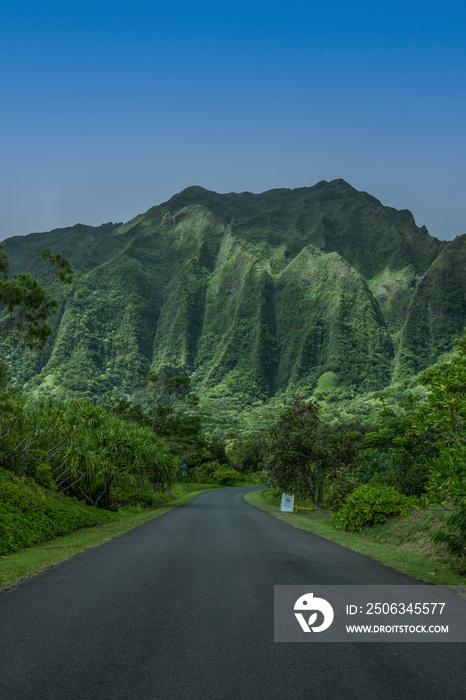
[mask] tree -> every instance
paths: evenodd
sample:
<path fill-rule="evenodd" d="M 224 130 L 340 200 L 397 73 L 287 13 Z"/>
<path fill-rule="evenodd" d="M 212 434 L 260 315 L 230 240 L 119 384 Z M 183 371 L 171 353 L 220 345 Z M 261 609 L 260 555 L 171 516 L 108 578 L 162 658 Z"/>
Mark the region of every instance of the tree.
<path fill-rule="evenodd" d="M 413 431 L 420 434 L 429 443 L 435 446 L 438 454 L 428 462 L 430 474 L 428 483 L 430 500 L 440 503 L 454 511 L 447 523 L 446 529 L 440 531 L 435 538 L 437 542 L 445 542 L 452 553 L 466 557 L 466 335 L 456 342 L 457 352 L 449 362 L 437 364 L 425 371 L 422 378 L 423 383 L 430 385 L 431 390 L 413 425 Z"/>
<path fill-rule="evenodd" d="M 80 400 L 60 403 L 40 403 L 29 401 L 25 395 L 16 388 L 5 394 L 0 394 L 0 466 L 21 475 L 30 477 L 45 486 L 86 501 L 90 506 L 111 507 L 115 489 L 131 493 L 145 490 L 164 491 L 171 485 L 176 471 L 176 463 L 165 440 L 155 435 L 149 427 L 142 427 L 111 415 L 104 407 Z"/>
<path fill-rule="evenodd" d="M 421 381 L 430 386 L 431 390 L 424 404 L 418 413 L 412 429 L 416 432 L 422 434 L 425 440 L 436 447 L 438 455 L 431 460 L 430 486 L 440 492 L 441 499 L 452 498 L 457 508 L 466 509 L 466 335 L 455 344 L 458 351 L 449 362 L 438 364 L 425 371 Z"/>
<path fill-rule="evenodd" d="M 284 490 L 291 490 L 308 495 L 316 506 L 321 505 L 323 494 L 323 481 L 327 471 L 331 468 L 330 457 L 330 451 L 328 447 L 324 429 L 319 420 L 318 413 L 319 408 L 318 404 L 311 401 L 306 402 L 302 397 L 295 397 L 294 401 L 282 414 L 270 433 L 267 458 L 268 465 L 274 485 Z"/>
<path fill-rule="evenodd" d="M 28 272 L 16 274 L 13 278 L 9 278 L 9 261 L 7 256 L 5 244 L 0 244 L 0 333 L 7 336 L 13 335 L 29 349 L 38 350 L 43 349 L 53 329 L 48 321 L 50 317 L 56 310 L 58 305 L 56 300 L 45 290 L 41 283 L 48 278 L 66 284 L 71 284 L 73 276 L 73 271 L 69 262 L 59 253 L 54 254 L 49 250 L 36 251 L 36 262 L 42 268 L 37 278 Z"/>
<path fill-rule="evenodd" d="M 262 468 L 267 445 L 264 431 L 264 433 L 256 433 L 238 438 L 229 451 L 229 455 L 233 467 L 240 472 L 252 472 Z"/>
<path fill-rule="evenodd" d="M 164 439 L 169 443 L 171 453 L 190 468 L 197 466 L 202 462 L 212 459 L 212 452 L 209 448 L 209 444 L 203 431 L 200 417 L 194 411 L 198 404 L 198 397 L 190 391 L 190 377 L 184 376 L 162 377 L 152 371 L 146 372 L 140 368 L 139 372 L 141 388 L 139 396 L 141 404 L 135 405 L 121 401 L 114 404 L 111 408 L 114 414 L 126 420 L 132 420 L 143 426 L 149 426 L 153 433 Z"/>

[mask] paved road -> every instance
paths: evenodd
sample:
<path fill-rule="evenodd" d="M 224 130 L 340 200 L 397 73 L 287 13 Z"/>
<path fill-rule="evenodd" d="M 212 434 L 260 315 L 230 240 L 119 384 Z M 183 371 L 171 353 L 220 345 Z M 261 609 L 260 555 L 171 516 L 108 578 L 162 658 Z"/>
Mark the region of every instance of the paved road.
<path fill-rule="evenodd" d="M 242 497 L 251 487 L 210 491 L 144 525 L 41 574 L 0 595 L 0 700 L 78 700 L 229 699 L 398 700 L 465 699 L 466 693 L 465 646 L 458 644 L 294 644 L 273 642 L 273 585 L 278 584 L 413 584 L 413 580 L 363 556 L 305 532 L 290 527 L 245 503 Z"/>

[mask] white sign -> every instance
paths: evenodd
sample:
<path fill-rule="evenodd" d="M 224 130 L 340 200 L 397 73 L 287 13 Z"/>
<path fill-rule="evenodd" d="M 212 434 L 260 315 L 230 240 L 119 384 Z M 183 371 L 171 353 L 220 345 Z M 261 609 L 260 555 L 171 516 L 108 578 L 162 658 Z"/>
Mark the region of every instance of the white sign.
<path fill-rule="evenodd" d="M 294 495 L 292 494 L 287 494 L 283 493 L 282 496 L 281 500 L 280 511 L 293 512 L 294 500 Z"/>

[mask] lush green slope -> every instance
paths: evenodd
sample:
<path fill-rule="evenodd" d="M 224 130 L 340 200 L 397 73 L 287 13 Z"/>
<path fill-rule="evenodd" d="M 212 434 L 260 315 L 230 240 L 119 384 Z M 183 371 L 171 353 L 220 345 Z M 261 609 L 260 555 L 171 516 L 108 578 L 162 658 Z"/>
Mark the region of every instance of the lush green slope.
<path fill-rule="evenodd" d="M 30 479 L 26 482 L 0 467 L 0 554 L 4 555 L 72 532 L 77 529 L 104 523 L 116 517 L 114 513 L 85 505 L 67 497 L 51 493 L 39 486 Z"/>
<path fill-rule="evenodd" d="M 311 393 L 321 376 L 332 376 L 332 384 L 366 391 L 388 385 L 396 369 L 408 374 L 432 361 L 459 335 L 466 321 L 464 298 L 465 259 L 462 238 L 447 245 L 430 236 L 424 228 L 418 229 L 409 211 L 397 211 L 340 180 L 294 190 L 274 190 L 258 195 L 247 193 L 221 195 L 194 186 L 123 225 L 108 224 L 96 229 L 80 226 L 6 241 L 13 273 L 27 268 L 26 252 L 33 247 L 49 247 L 66 255 L 77 271 L 73 290 L 60 293 L 61 306 L 56 318 L 56 333 L 45 351 L 36 357 L 6 343 L 2 352 L 20 385 L 29 380 L 29 388 L 40 394 L 97 397 L 102 401 L 133 395 L 137 368 L 192 375 L 194 388 L 211 397 L 233 396 L 243 404 L 284 391 L 300 389 Z"/>
<path fill-rule="evenodd" d="M 455 239 L 442 251 L 418 284 L 407 312 L 402 334 L 399 362 L 401 371 L 413 374 L 435 362 L 439 355 L 450 350 L 454 341 L 464 330 L 466 318 L 466 234 Z"/>

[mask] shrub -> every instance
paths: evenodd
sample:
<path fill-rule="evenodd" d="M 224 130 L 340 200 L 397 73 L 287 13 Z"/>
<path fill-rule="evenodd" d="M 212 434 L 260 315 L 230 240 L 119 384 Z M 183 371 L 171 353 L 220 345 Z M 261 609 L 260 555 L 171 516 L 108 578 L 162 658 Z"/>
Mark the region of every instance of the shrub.
<path fill-rule="evenodd" d="M 36 483 L 52 491 L 56 491 L 57 489 L 55 482 L 53 479 L 52 470 L 51 466 L 48 464 L 43 464 L 36 468 L 33 477 Z"/>
<path fill-rule="evenodd" d="M 74 499 L 49 492 L 27 477 L 20 479 L 8 471 L 0 469 L 0 555 L 4 556 L 23 548 L 35 545 L 70 533 L 78 529 L 105 523 L 116 517 L 113 513 L 96 509 L 78 502 Z"/>
<path fill-rule="evenodd" d="M 366 484 L 359 487 L 347 497 L 346 502 L 334 516 L 334 525 L 337 529 L 351 531 L 359 531 L 364 527 L 384 523 L 388 517 L 402 514 L 408 509 L 409 499 L 392 487 L 382 484 Z"/>
<path fill-rule="evenodd" d="M 431 536 L 432 541 L 437 545 L 445 545 L 447 550 L 454 558 L 453 566 L 459 573 L 466 574 L 466 511 L 460 510 L 450 516 L 445 526 Z"/>
<path fill-rule="evenodd" d="M 239 472 L 234 469 L 220 465 L 218 461 L 217 460 L 205 463 L 193 469 L 192 472 L 195 482 L 201 484 L 217 484 L 224 486 L 234 485 L 238 481 L 244 481 L 243 477 Z"/>
<path fill-rule="evenodd" d="M 222 467 L 216 459 L 215 461 L 207 462 L 192 469 L 191 474 L 193 475 L 193 479 L 195 483 L 204 484 L 211 484 L 216 482 L 214 476 L 215 472 Z"/>
<path fill-rule="evenodd" d="M 233 485 L 237 482 L 238 479 L 241 479 L 241 475 L 235 470 L 231 468 L 222 467 L 214 472 L 214 478 L 215 482 L 220 484 L 224 486 Z"/>

